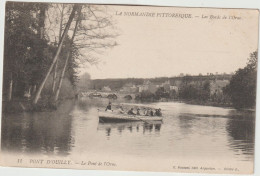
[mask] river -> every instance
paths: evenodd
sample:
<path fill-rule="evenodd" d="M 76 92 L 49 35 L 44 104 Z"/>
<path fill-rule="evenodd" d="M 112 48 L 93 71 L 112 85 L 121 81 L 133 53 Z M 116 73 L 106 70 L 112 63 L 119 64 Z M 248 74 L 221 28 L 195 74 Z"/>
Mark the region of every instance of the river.
<path fill-rule="evenodd" d="M 83 98 L 79 100 L 71 100 L 63 102 L 55 112 L 29 112 L 9 114 L 3 114 L 2 125 L 2 150 L 5 152 L 31 154 L 40 154 L 50 156 L 72 156 L 76 155 L 87 156 L 91 154 L 100 155 L 110 157 L 114 156 L 144 158 L 182 158 L 183 160 L 196 159 L 211 159 L 229 162 L 239 162 L 248 164 L 252 164 L 254 159 L 254 140 L 255 118 L 253 112 L 238 111 L 233 109 L 198 105 L 192 105 L 176 102 L 159 102 L 144 104 L 147 106 L 162 109 L 164 119 L 162 123 L 157 123 L 147 124 L 142 122 L 126 123 L 99 123 L 97 109 L 104 108 L 108 101 L 107 99 L 97 98 L 91 99 L 87 98 Z M 127 107 L 145 105 L 130 101 L 121 103 Z M 118 104 L 121 100 L 115 100 L 112 105 Z"/>

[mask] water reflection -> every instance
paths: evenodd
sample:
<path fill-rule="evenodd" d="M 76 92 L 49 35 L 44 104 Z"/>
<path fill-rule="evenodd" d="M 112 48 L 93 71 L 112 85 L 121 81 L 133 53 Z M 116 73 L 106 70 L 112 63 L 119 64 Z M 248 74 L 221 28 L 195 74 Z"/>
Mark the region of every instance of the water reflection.
<path fill-rule="evenodd" d="M 142 132 L 144 135 L 146 132 L 150 133 L 154 132 L 155 133 L 160 133 L 162 122 L 151 122 L 147 123 L 141 122 L 123 122 L 121 123 L 99 123 L 98 126 L 98 131 L 104 131 L 107 137 L 108 136 L 113 135 L 112 132 L 116 133 L 116 131 L 119 132 L 119 135 L 122 135 L 122 132 L 127 131 L 131 133 L 137 133 Z M 141 132 L 140 130 L 141 127 Z"/>
<path fill-rule="evenodd" d="M 239 117 L 236 112 L 230 112 L 230 116 L 234 118 L 229 118 L 227 124 L 226 128 L 229 136 L 230 136 L 229 143 L 230 147 L 236 151 L 237 152 L 242 152 L 242 153 L 250 156 L 253 157 L 254 150 L 255 130 L 255 121 L 254 114 L 252 113 L 246 113 L 248 114 L 242 113 Z M 235 116 L 236 118 L 233 117 Z"/>
<path fill-rule="evenodd" d="M 194 124 L 194 122 L 196 119 L 196 118 L 192 116 L 188 116 L 180 115 L 178 119 L 179 119 L 179 124 L 181 131 L 182 134 L 184 135 L 188 135 L 192 133 L 192 128 Z"/>
<path fill-rule="evenodd" d="M 160 132 L 161 128 L 161 124 L 155 124 L 154 127 L 156 132 Z"/>
<path fill-rule="evenodd" d="M 63 155 L 68 155 L 71 148 L 71 144 L 73 143 L 73 139 L 71 136 L 71 124 L 72 118 L 68 115 L 71 110 L 71 104 L 63 104 L 64 110 L 67 109 L 67 112 L 59 112 L 59 116 L 52 112 L 30 113 L 24 113 L 7 115 L 3 115 L 2 124 L 2 142 L 1 144 L 2 150 L 21 152 L 39 153 Z"/>
<path fill-rule="evenodd" d="M 146 123 L 142 122 L 114 123 L 99 123 L 97 109 L 104 108 L 108 101 L 107 99 L 81 99 L 78 101 L 69 101 L 62 104 L 57 111 L 53 112 L 28 113 L 12 114 L 3 114 L 2 125 L 2 150 L 7 151 L 29 153 L 39 153 L 49 155 L 87 155 L 91 153 L 98 154 L 105 156 L 116 155 L 127 155 L 143 157 L 188 158 L 203 159 L 212 158 L 221 159 L 227 161 L 245 161 L 252 162 L 254 154 L 254 134 L 255 128 L 254 117 L 254 113 L 234 110 L 216 107 L 189 105 L 183 103 L 167 102 L 152 103 L 146 105 L 154 108 L 160 107 L 164 114 L 164 118 L 163 123 L 159 122 L 152 122 Z M 112 105 L 120 103 L 115 100 Z M 135 106 L 131 104 L 128 106 Z"/>

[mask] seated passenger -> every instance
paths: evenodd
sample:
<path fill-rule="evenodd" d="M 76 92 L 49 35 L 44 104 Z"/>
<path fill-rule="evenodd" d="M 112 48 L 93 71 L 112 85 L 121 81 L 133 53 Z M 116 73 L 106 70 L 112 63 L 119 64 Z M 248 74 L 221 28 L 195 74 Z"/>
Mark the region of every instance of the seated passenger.
<path fill-rule="evenodd" d="M 156 109 L 155 115 L 158 116 L 162 116 L 161 109 L 159 108 L 160 109 Z"/>
<path fill-rule="evenodd" d="M 147 113 L 147 109 L 145 108 L 144 107 L 143 115 L 146 115 Z"/>
<path fill-rule="evenodd" d="M 112 106 L 110 101 L 105 110 L 105 111 L 110 110 L 108 111 L 112 111 Z"/>
<path fill-rule="evenodd" d="M 159 112 L 158 113 L 159 109 L 155 109 L 155 115 L 158 116 Z"/>
<path fill-rule="evenodd" d="M 137 110 L 136 115 L 140 115 L 140 109 L 138 107 Z"/>
<path fill-rule="evenodd" d="M 150 116 L 150 109 L 147 109 L 145 116 Z"/>
<path fill-rule="evenodd" d="M 128 115 L 134 115 L 136 114 L 132 111 L 135 109 L 131 108 L 128 112 Z"/>
<path fill-rule="evenodd" d="M 125 112 L 122 106 L 120 106 L 118 111 L 120 114 L 124 114 Z"/>
<path fill-rule="evenodd" d="M 152 109 L 150 111 L 150 116 L 154 116 L 154 113 Z"/>
<path fill-rule="evenodd" d="M 162 116 L 161 109 L 160 108 L 158 109 L 159 115 L 157 116 Z"/>

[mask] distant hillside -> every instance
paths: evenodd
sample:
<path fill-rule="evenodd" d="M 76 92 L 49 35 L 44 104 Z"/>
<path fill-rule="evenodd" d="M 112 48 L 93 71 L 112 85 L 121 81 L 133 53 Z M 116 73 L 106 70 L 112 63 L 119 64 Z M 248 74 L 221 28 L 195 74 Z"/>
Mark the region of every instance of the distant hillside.
<path fill-rule="evenodd" d="M 171 85 L 175 85 L 180 81 L 196 81 L 215 80 L 230 80 L 232 76 L 233 75 L 225 74 L 222 75 L 209 75 L 193 76 L 173 77 L 164 77 L 144 79 L 145 78 L 136 78 L 116 79 L 100 79 L 90 80 L 90 82 L 86 86 L 89 88 L 87 89 L 92 89 L 101 90 L 104 86 L 108 86 L 113 90 L 118 90 L 122 88 L 125 84 L 131 83 L 135 85 L 140 85 L 144 83 L 144 81 L 148 80 L 152 82 L 154 84 L 159 85 L 165 82 L 165 81 L 169 81 Z"/>

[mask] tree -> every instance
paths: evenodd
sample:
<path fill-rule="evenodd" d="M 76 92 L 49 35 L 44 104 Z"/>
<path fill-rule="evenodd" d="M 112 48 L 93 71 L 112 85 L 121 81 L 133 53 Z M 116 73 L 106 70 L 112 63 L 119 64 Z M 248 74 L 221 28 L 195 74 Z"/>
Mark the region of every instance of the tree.
<path fill-rule="evenodd" d="M 41 96 L 49 98 L 55 94 L 58 98 L 62 86 L 62 82 L 65 82 L 64 87 L 76 90 L 78 78 L 78 73 L 79 67 L 91 64 L 95 64 L 99 62 L 99 56 L 107 49 L 117 45 L 114 39 L 117 35 L 114 31 L 113 23 L 109 14 L 106 9 L 106 6 L 84 5 L 80 4 L 54 4 L 42 3 L 6 2 L 4 53 L 4 69 L 3 92 L 3 97 L 10 102 L 14 97 L 24 99 L 26 95 L 28 99 L 34 94 L 33 104 L 36 104 Z M 82 7 L 80 18 L 75 18 L 78 9 Z M 49 79 L 49 76 L 53 72 L 53 79 Z M 59 77 L 60 78 L 58 83 L 54 80 Z M 53 81 L 51 89 L 51 81 Z"/>
<path fill-rule="evenodd" d="M 190 84 L 185 84 L 180 87 L 179 96 L 182 99 L 189 100 L 193 100 L 197 99 L 198 95 L 198 89 L 194 86 L 196 85 Z"/>
<path fill-rule="evenodd" d="M 72 53 L 73 43 L 77 30 L 78 25 L 80 20 L 81 14 L 81 8 L 83 7 L 80 7 L 77 12 L 78 12 L 78 16 L 76 22 L 72 36 L 72 37 L 69 42 L 68 47 L 67 55 L 66 58 L 62 72 L 60 78 L 58 85 L 57 90 L 55 94 L 54 101 L 56 102 L 58 99 L 60 91 L 62 85 L 62 81 L 66 70 L 69 59 L 70 58 Z"/>
<path fill-rule="evenodd" d="M 68 45 L 68 51 L 65 62 L 64 66 L 61 73 L 60 78 L 54 100 L 56 102 L 58 99 L 60 90 L 62 85 L 62 81 L 64 77 L 67 66 L 68 65 L 69 80 L 74 87 L 76 87 L 77 76 L 77 72 L 75 71 L 78 67 L 78 65 L 87 63 L 94 64 L 98 62 L 98 57 L 94 54 L 98 53 L 102 53 L 106 49 L 116 46 L 116 41 L 115 43 L 113 39 L 118 35 L 113 32 L 108 32 L 112 26 L 113 29 L 113 24 L 111 19 L 104 8 L 102 8 L 90 5 L 82 5 L 82 7 L 75 23 L 71 38 Z"/>
<path fill-rule="evenodd" d="M 158 99 L 165 97 L 164 96 L 164 91 L 165 93 L 164 88 L 165 87 L 160 87 L 156 90 L 155 94 L 155 98 Z"/>
<path fill-rule="evenodd" d="M 238 69 L 235 74 L 236 75 L 233 75 L 230 81 L 230 84 L 228 85 L 223 89 L 225 94 L 230 96 L 232 103 L 235 108 L 250 108 L 255 107 L 256 103 L 256 90 L 257 70 L 257 52 L 254 52 L 250 54 L 250 58 L 248 60 L 247 66 L 242 69 Z"/>
<path fill-rule="evenodd" d="M 198 95 L 198 99 L 202 101 L 206 101 L 209 100 L 210 96 L 210 81 L 206 80 L 208 81 L 206 81 L 201 85 L 203 86 L 199 89 L 198 93 L 199 91 Z"/>
<path fill-rule="evenodd" d="M 44 22 L 43 22 L 45 11 L 49 6 L 44 3 L 29 3 L 7 2 L 6 5 L 5 30 L 4 53 L 4 92 L 8 92 L 8 100 L 10 101 L 14 95 L 18 97 L 23 97 L 25 90 L 32 85 L 36 85 L 38 81 L 42 75 L 42 71 L 48 63 L 47 56 L 50 52 L 49 48 L 47 44 L 48 41 L 44 38 L 43 32 Z"/>
<path fill-rule="evenodd" d="M 60 18 L 59 33 L 59 37 L 58 35 L 59 40 L 58 41 L 60 42 L 62 36 L 61 36 L 62 34 L 63 26 L 64 10 L 65 7 L 64 4 L 61 4 L 61 8 L 59 8 L 59 3 L 57 6 L 60 12 Z M 53 72 L 53 79 L 52 88 L 52 92 L 55 93 L 56 82 L 57 74 L 58 62 L 58 58 L 57 61 L 56 60 Z"/>
<path fill-rule="evenodd" d="M 40 86 L 37 91 L 35 97 L 33 101 L 33 104 L 37 104 L 37 103 L 39 99 L 43 88 L 49 75 L 53 68 L 59 56 L 62 46 L 63 43 L 70 27 L 72 21 L 75 15 L 75 13 L 78 9 L 81 6 L 77 4 L 76 3 L 73 7 L 73 9 L 70 16 L 67 24 L 62 35 L 60 42 L 58 46 L 57 51 L 54 58 L 53 57 L 53 61 L 47 72 L 45 77 L 40 85 Z"/>
<path fill-rule="evenodd" d="M 209 100 L 210 96 L 210 82 L 209 80 L 203 81 L 192 81 L 192 79 L 188 79 L 184 77 L 182 83 L 180 87 L 179 93 L 179 97 L 182 99 L 189 100 L 194 100 L 205 101 Z"/>
<path fill-rule="evenodd" d="M 159 100 L 161 98 L 169 98 L 170 97 L 170 93 L 165 91 L 164 87 L 160 87 L 156 90 L 155 94 L 155 98 Z"/>

